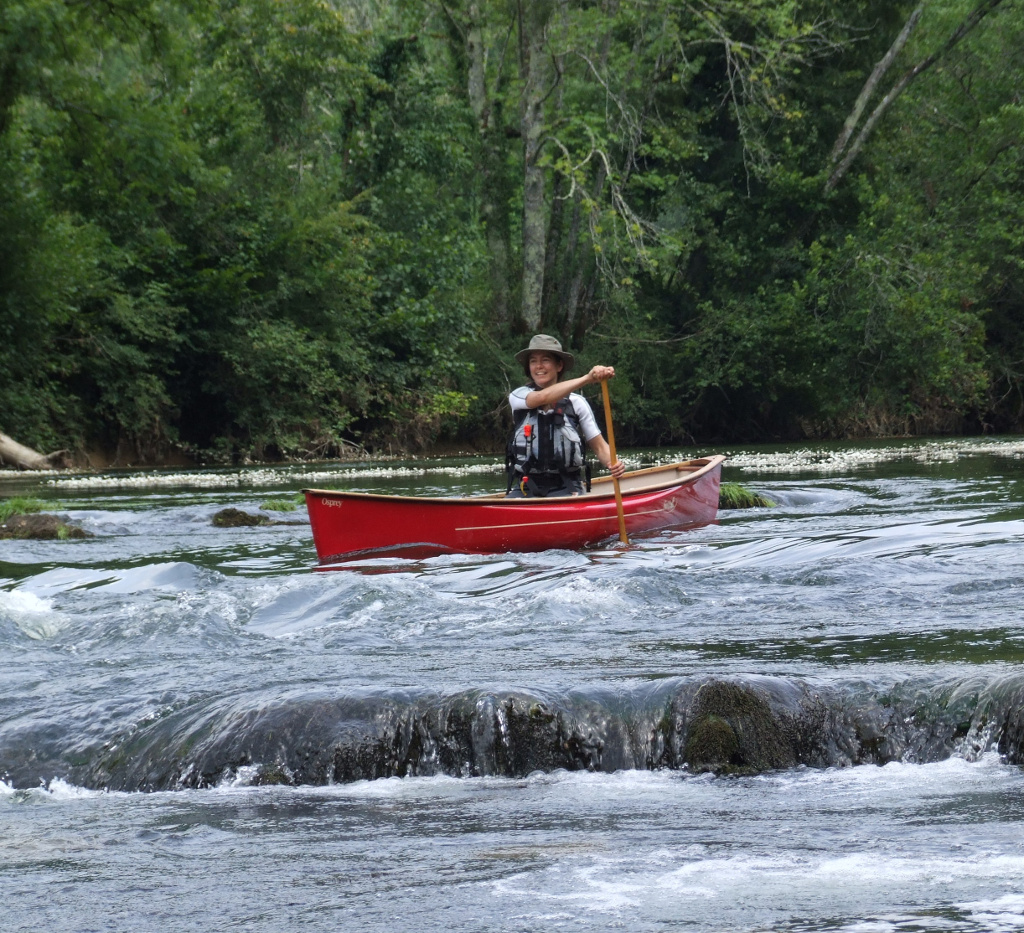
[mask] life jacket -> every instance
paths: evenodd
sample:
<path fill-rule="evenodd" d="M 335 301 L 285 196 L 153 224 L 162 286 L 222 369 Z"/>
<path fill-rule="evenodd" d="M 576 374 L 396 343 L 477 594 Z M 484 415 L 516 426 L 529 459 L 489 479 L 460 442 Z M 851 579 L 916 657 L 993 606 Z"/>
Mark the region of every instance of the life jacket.
<path fill-rule="evenodd" d="M 579 420 L 570 397 L 566 396 L 556 402 L 549 412 L 536 408 L 514 410 L 514 430 L 507 447 L 506 462 L 508 477 L 508 490 L 528 477 L 541 484 L 552 485 L 559 478 L 579 479 L 582 472 L 586 472 L 585 451 Z"/>

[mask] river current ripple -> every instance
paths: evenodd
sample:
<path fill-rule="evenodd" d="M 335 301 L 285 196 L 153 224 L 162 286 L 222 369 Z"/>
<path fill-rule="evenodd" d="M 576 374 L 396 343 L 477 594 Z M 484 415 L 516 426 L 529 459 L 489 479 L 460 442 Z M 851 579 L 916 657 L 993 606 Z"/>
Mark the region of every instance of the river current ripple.
<path fill-rule="evenodd" d="M 0 542 L 0 880 L 5 930 L 581 930 L 1011 930 L 1024 928 L 1024 630 L 1024 440 L 1002 439 L 732 451 L 724 475 L 776 500 L 776 508 L 721 513 L 717 524 L 584 551 L 361 562 L 319 571 L 304 511 L 271 513 L 282 525 L 215 529 L 210 517 L 226 504 L 250 510 L 308 485 L 419 494 L 472 494 L 501 482 L 494 463 L 480 460 L 142 475 L 0 477 L 0 494 L 44 497 L 96 536 L 82 541 Z M 695 734 L 721 726 L 734 744 L 701 759 Z M 750 758 L 750 743 L 769 751 L 764 762 Z"/>

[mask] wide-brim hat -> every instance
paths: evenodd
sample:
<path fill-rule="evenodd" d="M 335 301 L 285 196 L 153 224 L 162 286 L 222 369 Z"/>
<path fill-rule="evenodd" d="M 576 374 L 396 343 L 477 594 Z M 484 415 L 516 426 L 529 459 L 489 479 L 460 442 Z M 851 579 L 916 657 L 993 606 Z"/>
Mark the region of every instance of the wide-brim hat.
<path fill-rule="evenodd" d="M 515 358 L 518 363 L 528 370 L 528 363 L 530 354 L 536 352 L 544 352 L 555 356 L 563 362 L 562 374 L 572 369 L 575 361 L 572 354 L 562 350 L 561 343 L 554 337 L 544 334 L 537 334 L 531 338 L 529 346 L 515 354 Z"/>

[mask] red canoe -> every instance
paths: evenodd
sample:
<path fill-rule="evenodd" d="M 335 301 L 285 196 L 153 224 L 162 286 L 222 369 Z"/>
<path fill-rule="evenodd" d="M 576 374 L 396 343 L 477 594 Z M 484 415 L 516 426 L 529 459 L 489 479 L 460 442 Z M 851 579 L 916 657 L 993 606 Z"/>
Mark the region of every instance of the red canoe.
<path fill-rule="evenodd" d="M 544 499 L 507 499 L 503 495 L 472 497 L 410 497 L 311 489 L 304 490 L 317 554 L 321 563 L 380 554 L 414 557 L 453 552 L 466 553 L 524 552 L 558 548 L 573 549 L 605 540 L 619 534 L 613 484 L 609 476 L 594 480 L 590 493 L 575 497 Z M 722 456 L 714 456 L 626 473 L 620 481 L 627 532 L 631 534 L 712 522 L 717 513 Z"/>

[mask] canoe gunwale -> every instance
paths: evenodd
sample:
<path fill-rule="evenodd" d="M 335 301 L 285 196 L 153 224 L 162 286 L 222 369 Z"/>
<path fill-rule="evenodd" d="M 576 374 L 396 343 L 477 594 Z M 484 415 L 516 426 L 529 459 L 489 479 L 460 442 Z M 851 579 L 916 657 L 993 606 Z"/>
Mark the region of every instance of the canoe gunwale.
<path fill-rule="evenodd" d="M 601 477 L 593 481 L 592 486 L 602 486 L 580 496 L 548 498 L 508 498 L 504 493 L 473 496 L 428 497 L 307 488 L 300 490 L 305 494 L 328 498 L 354 498 L 405 502 L 426 505 L 472 505 L 485 507 L 497 505 L 529 508 L 576 502 L 591 502 L 614 498 L 614 488 L 611 477 Z M 700 458 L 628 472 L 620 479 L 620 485 L 639 477 L 665 475 L 663 480 L 621 490 L 624 500 L 679 485 L 689 485 L 716 468 L 726 459 L 722 454 L 704 458 Z"/>

